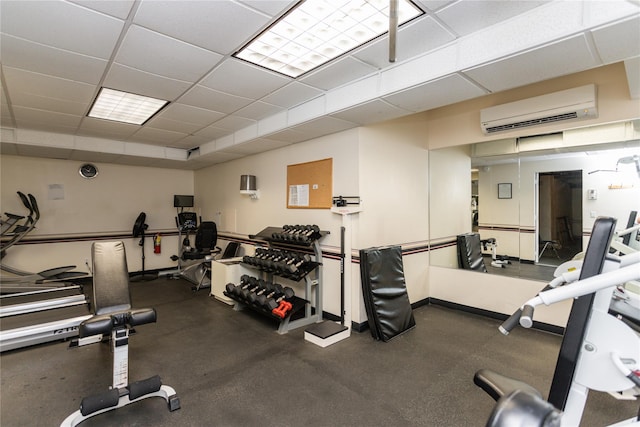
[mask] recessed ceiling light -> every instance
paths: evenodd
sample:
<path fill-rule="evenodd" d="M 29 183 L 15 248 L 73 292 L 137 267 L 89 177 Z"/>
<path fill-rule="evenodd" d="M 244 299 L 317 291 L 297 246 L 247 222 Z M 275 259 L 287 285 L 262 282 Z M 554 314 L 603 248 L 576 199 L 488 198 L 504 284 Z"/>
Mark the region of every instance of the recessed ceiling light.
<path fill-rule="evenodd" d="M 168 101 L 105 88 L 101 88 L 88 115 L 90 117 L 98 118 L 132 124 L 142 125 L 168 103 Z"/>
<path fill-rule="evenodd" d="M 250 42 L 233 56 L 292 77 L 297 77 L 387 32 L 389 28 L 389 13 L 390 5 L 388 0 L 307 0 L 301 2 L 273 25 Z M 398 6 L 398 26 L 424 13 L 409 0 L 400 0 Z"/>

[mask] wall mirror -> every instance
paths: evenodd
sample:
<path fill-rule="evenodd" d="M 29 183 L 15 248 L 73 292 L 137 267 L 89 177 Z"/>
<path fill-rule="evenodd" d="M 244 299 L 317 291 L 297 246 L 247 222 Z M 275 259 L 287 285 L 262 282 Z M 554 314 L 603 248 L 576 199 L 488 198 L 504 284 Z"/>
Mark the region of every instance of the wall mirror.
<path fill-rule="evenodd" d="M 473 233 L 479 234 L 484 268 L 482 272 L 545 281 L 551 280 L 556 266 L 580 253 L 586 246 L 593 223 L 597 216 L 612 216 L 617 218 L 619 231 L 625 228 L 633 211 L 640 212 L 640 119 L 569 130 L 551 134 L 497 140 L 430 151 L 430 225 L 430 265 L 451 268 L 462 268 L 458 252 L 458 236 Z"/>

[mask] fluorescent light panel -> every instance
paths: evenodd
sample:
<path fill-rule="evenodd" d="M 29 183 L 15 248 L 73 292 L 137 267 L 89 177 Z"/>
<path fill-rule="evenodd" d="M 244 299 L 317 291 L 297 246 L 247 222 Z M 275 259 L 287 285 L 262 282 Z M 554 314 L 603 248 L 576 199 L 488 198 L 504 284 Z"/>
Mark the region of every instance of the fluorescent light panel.
<path fill-rule="evenodd" d="M 88 115 L 91 117 L 139 125 L 144 123 L 168 103 L 167 101 L 115 90 L 102 87 Z"/>
<path fill-rule="evenodd" d="M 389 0 L 307 0 L 302 2 L 293 10 L 235 54 L 236 57 L 292 77 L 296 77 L 329 61 L 387 32 L 389 28 Z M 408 0 L 399 0 L 398 26 L 424 13 Z"/>

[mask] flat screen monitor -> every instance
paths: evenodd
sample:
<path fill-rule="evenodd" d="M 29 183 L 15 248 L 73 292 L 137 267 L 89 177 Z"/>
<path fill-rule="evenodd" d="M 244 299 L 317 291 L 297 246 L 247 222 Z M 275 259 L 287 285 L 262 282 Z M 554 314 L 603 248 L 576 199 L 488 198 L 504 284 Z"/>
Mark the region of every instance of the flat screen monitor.
<path fill-rule="evenodd" d="M 194 196 L 192 195 L 174 195 L 174 207 L 193 207 L 194 205 Z"/>

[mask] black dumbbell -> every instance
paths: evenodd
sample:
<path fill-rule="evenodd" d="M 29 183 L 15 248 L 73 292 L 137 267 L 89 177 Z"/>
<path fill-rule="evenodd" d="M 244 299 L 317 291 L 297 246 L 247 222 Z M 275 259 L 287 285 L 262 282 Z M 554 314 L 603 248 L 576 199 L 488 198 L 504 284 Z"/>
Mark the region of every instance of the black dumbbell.
<path fill-rule="evenodd" d="M 260 305 L 259 301 L 263 295 L 267 295 L 273 292 L 275 288 L 273 283 L 265 281 L 262 284 L 263 286 L 256 289 L 248 295 L 247 299 L 251 304 L 255 304 Z"/>
<path fill-rule="evenodd" d="M 240 296 L 241 290 L 246 287 L 250 285 L 251 283 L 250 281 L 251 277 L 245 274 L 241 276 L 240 282 L 238 285 L 232 284 L 234 283 L 229 283 L 226 285 L 226 289 L 229 294 L 237 296 Z"/>
<path fill-rule="evenodd" d="M 295 294 L 292 288 L 288 287 L 284 287 L 282 292 L 273 293 L 275 294 L 272 296 L 267 298 L 264 304 L 262 304 L 265 309 L 271 311 L 279 306 L 281 301 L 283 300 L 292 298 Z"/>
<path fill-rule="evenodd" d="M 263 287 L 265 282 L 264 280 L 251 277 L 250 280 L 251 283 L 240 291 L 240 295 L 244 300 L 248 300 L 250 294 Z"/>
<path fill-rule="evenodd" d="M 266 308 L 266 303 L 269 298 L 273 298 L 277 294 L 281 294 L 284 292 L 284 288 L 279 284 L 275 283 L 271 283 L 271 289 L 267 292 L 263 293 L 256 298 L 255 304 L 262 307 Z"/>

